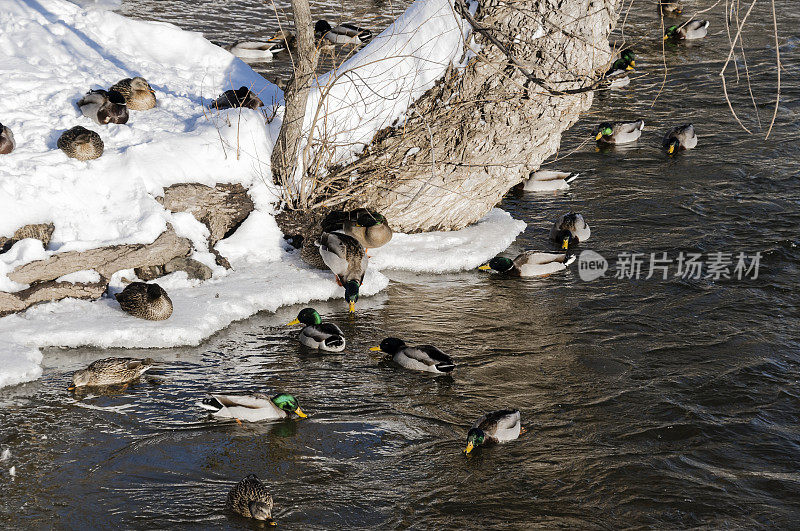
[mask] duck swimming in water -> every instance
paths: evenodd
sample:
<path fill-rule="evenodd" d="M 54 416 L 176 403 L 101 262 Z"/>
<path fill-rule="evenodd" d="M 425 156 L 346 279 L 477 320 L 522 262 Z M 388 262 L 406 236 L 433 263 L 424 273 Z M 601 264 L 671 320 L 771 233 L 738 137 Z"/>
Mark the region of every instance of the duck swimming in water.
<path fill-rule="evenodd" d="M 481 446 L 487 443 L 501 443 L 510 441 L 519 438 L 520 434 L 525 432 L 521 425 L 521 416 L 519 410 L 513 409 L 505 409 L 487 413 L 477 420 L 467 434 L 467 445 L 464 451 L 465 455 L 471 453 L 476 447 Z"/>
<path fill-rule="evenodd" d="M 135 358 L 115 358 L 111 357 L 95 361 L 86 368 L 77 371 L 73 374 L 71 390 L 77 387 L 95 387 L 124 384 L 131 382 L 137 379 L 154 366 L 154 360 L 150 358 L 141 359 Z"/>
<path fill-rule="evenodd" d="M 663 144 L 664 148 L 669 154 L 673 154 L 677 151 L 692 149 L 696 147 L 698 140 L 694 128 L 692 124 L 683 124 L 668 131 L 663 140 Z"/>
<path fill-rule="evenodd" d="M 412 370 L 442 374 L 452 372 L 455 367 L 453 360 L 446 354 L 434 346 L 430 345 L 408 346 L 404 341 L 397 338 L 390 337 L 383 340 L 379 346 L 370 348 L 371 351 L 381 351 L 391 356 L 392 361 L 404 368 Z"/>
<path fill-rule="evenodd" d="M 276 525 L 271 516 L 271 512 L 273 508 L 273 500 L 266 485 L 254 474 L 250 474 L 240 481 L 229 491 L 226 502 L 226 508 L 244 517 L 267 522 L 271 525 Z"/>
<path fill-rule="evenodd" d="M 292 413 L 303 419 L 308 416 L 300 409 L 297 399 L 292 395 L 285 393 L 280 393 L 270 399 L 267 395 L 260 393 L 248 393 L 235 395 L 215 394 L 209 394 L 207 398 L 196 404 L 201 408 L 211 411 L 213 416 L 221 418 L 229 418 L 251 422 L 257 422 L 267 420 L 276 420 L 289 418 Z"/>
<path fill-rule="evenodd" d="M 567 250 L 571 247 L 580 243 L 588 240 L 591 234 L 591 231 L 583 216 L 578 213 L 570 212 L 561 216 L 554 224 L 550 232 L 550 240 L 556 243 L 560 243 L 562 249 Z"/>
<path fill-rule="evenodd" d="M 528 191 L 546 191 L 565 190 L 570 188 L 570 183 L 574 181 L 579 175 L 567 172 L 548 170 L 538 170 L 530 175 L 528 179 L 524 181 L 523 190 Z"/>
<path fill-rule="evenodd" d="M 644 127 L 644 120 L 640 120 L 633 122 L 603 122 L 597 126 L 595 140 L 602 143 L 613 144 L 622 144 L 634 142 L 638 140 Z"/>
<path fill-rule="evenodd" d="M 323 323 L 319 314 L 314 308 L 305 308 L 299 312 L 298 317 L 286 325 L 291 326 L 302 323 L 306 325 L 300 332 L 300 342 L 307 347 L 332 352 L 340 352 L 344 350 L 346 343 L 342 330 L 336 325 L 332 323 Z"/>
<path fill-rule="evenodd" d="M 670 39 L 681 40 L 696 40 L 706 37 L 709 24 L 709 20 L 692 20 L 680 25 L 673 25 L 667 28 L 664 36 L 664 40 Z"/>
<path fill-rule="evenodd" d="M 566 269 L 576 259 L 575 255 L 570 253 L 553 253 L 537 251 L 525 251 L 513 259 L 499 256 L 492 259 L 486 264 L 479 267 L 480 270 L 492 270 L 509 275 L 523 277 L 546 276 Z"/>

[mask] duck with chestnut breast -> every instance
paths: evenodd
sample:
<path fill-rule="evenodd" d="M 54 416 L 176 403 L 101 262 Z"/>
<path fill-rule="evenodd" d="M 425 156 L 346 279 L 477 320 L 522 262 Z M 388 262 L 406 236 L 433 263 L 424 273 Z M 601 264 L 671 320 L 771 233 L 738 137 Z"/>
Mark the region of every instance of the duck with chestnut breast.
<path fill-rule="evenodd" d="M 372 38 L 372 33 L 370 30 L 361 28 L 349 23 L 343 23 L 333 27 L 327 20 L 321 19 L 315 25 L 315 35 L 318 40 L 323 38 L 335 44 L 352 44 L 356 45 L 368 43 Z"/>
<path fill-rule="evenodd" d="M 77 104 L 84 116 L 89 118 L 99 125 L 105 125 L 110 123 L 121 124 L 127 123 L 129 116 L 127 105 L 125 99 L 122 94 L 114 90 L 107 91 L 102 89 L 91 90 L 79 100 Z"/>
<path fill-rule="evenodd" d="M 242 107 L 247 108 L 256 109 L 264 105 L 261 99 L 246 86 L 243 86 L 235 90 L 227 90 L 207 107 L 219 110 Z"/>
<path fill-rule="evenodd" d="M 513 409 L 505 409 L 487 413 L 477 420 L 467 434 L 467 445 L 463 453 L 468 454 L 478 447 L 488 443 L 502 443 L 517 439 L 520 435 L 526 431 L 521 425 L 521 416 L 519 410 Z"/>
<path fill-rule="evenodd" d="M 363 246 L 354 238 L 340 232 L 323 232 L 316 244 L 319 248 L 320 255 L 324 263 L 334 274 L 338 284 L 345 288 L 345 299 L 349 306 L 350 313 L 355 313 L 355 304 L 358 300 L 360 287 L 363 282 L 369 259 Z"/>
<path fill-rule="evenodd" d="M 550 240 L 556 243 L 560 243 L 563 250 L 567 250 L 571 247 L 588 240 L 591 234 L 591 230 L 582 215 L 578 213 L 570 212 L 559 217 L 555 222 L 550 232 Z"/>
<path fill-rule="evenodd" d="M 639 120 L 632 122 L 603 122 L 597 126 L 595 139 L 597 142 L 609 144 L 624 144 L 634 142 L 638 140 L 644 127 L 644 120 Z"/>
<path fill-rule="evenodd" d="M 668 131 L 663 140 L 663 144 L 664 148 L 669 154 L 673 154 L 678 151 L 692 149 L 696 147 L 698 140 L 694 128 L 692 124 L 683 124 Z"/>
<path fill-rule="evenodd" d="M 154 91 L 146 80 L 142 77 L 137 76 L 133 78 L 125 78 L 110 87 L 109 91 L 115 91 L 121 94 L 126 102 L 128 109 L 138 111 L 148 110 L 156 107 L 156 99 Z"/>
<path fill-rule="evenodd" d="M 210 411 L 214 417 L 234 419 L 238 421 L 243 420 L 250 422 L 257 422 L 267 420 L 276 420 L 290 418 L 292 412 L 302 419 L 308 417 L 300 408 L 297 399 L 290 394 L 280 393 L 271 398 L 261 393 L 248 393 L 235 395 L 219 394 L 209 394 L 207 398 L 196 404 L 201 408 Z"/>
<path fill-rule="evenodd" d="M 276 525 L 271 516 L 271 512 L 273 508 L 273 500 L 266 485 L 254 474 L 250 474 L 240 481 L 229 491 L 226 502 L 227 509 L 247 518 L 251 518 L 260 521 L 264 521 L 272 525 Z"/>
<path fill-rule="evenodd" d="M 11 129 L 1 123 L 0 124 L 0 154 L 9 154 L 15 149 L 16 145 L 15 139 Z"/>
<path fill-rule="evenodd" d="M 566 270 L 569 265 L 577 258 L 569 250 L 565 253 L 553 253 L 538 251 L 527 251 L 520 254 L 514 259 L 498 256 L 478 268 L 480 270 L 492 270 L 512 276 L 524 277 L 547 276 L 554 273 Z"/>
<path fill-rule="evenodd" d="M 392 361 L 404 368 L 412 370 L 441 374 L 452 372 L 455 367 L 453 360 L 446 354 L 436 347 L 431 345 L 408 346 L 402 339 L 390 337 L 383 340 L 379 346 L 370 348 L 371 351 L 381 351 L 391 356 Z"/>
<path fill-rule="evenodd" d="M 73 372 L 71 391 L 78 387 L 95 387 L 124 384 L 129 383 L 139 378 L 156 364 L 152 358 L 141 359 L 137 358 L 116 358 L 112 357 L 95 361 L 86 368 Z"/>
<path fill-rule="evenodd" d="M 124 311 L 135 317 L 147 320 L 159 321 L 168 319 L 171 315 L 173 310 L 172 302 L 164 289 L 159 285 L 154 283 L 132 282 L 124 288 L 122 292 L 115 294 L 115 297 Z"/>
<path fill-rule="evenodd" d="M 363 208 L 347 212 L 332 212 L 323 222 L 323 231 L 328 232 L 338 231 L 354 238 L 366 249 L 373 249 L 383 246 L 392 239 L 393 233 L 384 216 L 376 212 Z"/>
<path fill-rule="evenodd" d="M 323 323 L 320 314 L 313 308 L 304 308 L 299 313 L 297 318 L 287 324 L 287 326 L 293 326 L 301 323 L 306 325 L 300 332 L 299 338 L 301 343 L 310 348 L 333 352 L 340 352 L 344 350 L 346 343 L 342 330 L 336 325 L 332 323 Z"/>
<path fill-rule="evenodd" d="M 679 40 L 696 40 L 706 37 L 709 24 L 709 20 L 692 20 L 680 25 L 673 25 L 667 28 L 664 36 L 664 40 L 670 39 Z"/>
<path fill-rule="evenodd" d="M 103 154 L 104 148 L 104 144 L 99 134 L 94 131 L 89 130 L 81 126 L 76 126 L 62 133 L 57 142 L 57 146 L 69 157 L 84 161 L 98 158 Z"/>

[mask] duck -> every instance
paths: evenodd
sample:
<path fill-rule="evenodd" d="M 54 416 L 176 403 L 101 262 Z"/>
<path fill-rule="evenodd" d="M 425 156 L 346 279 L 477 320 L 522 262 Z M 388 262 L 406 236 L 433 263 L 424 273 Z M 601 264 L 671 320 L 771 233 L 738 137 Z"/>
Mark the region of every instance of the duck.
<path fill-rule="evenodd" d="M 383 340 L 379 346 L 371 347 L 370 351 L 381 351 L 389 355 L 394 362 L 406 369 L 441 374 L 452 372 L 455 367 L 453 360 L 446 354 L 434 346 L 430 345 L 408 346 L 403 340 L 389 336 Z"/>
<path fill-rule="evenodd" d="M 464 451 L 467 455 L 477 447 L 486 444 L 487 442 L 496 443 L 502 443 L 517 439 L 520 435 L 526 431 L 521 425 L 521 415 L 519 410 L 515 409 L 504 409 L 487 413 L 477 420 L 472 426 L 467 435 L 467 445 Z"/>
<path fill-rule="evenodd" d="M 314 308 L 304 308 L 299 313 L 296 319 L 288 323 L 287 326 L 293 326 L 301 323 L 306 325 L 300 332 L 299 338 L 301 343 L 306 346 L 315 349 L 332 352 L 340 352 L 344 350 L 346 343 L 342 330 L 336 325 L 332 323 L 323 323 L 319 314 Z"/>
<path fill-rule="evenodd" d="M 149 110 L 156 106 L 156 100 L 155 93 L 145 78 L 137 76 L 133 78 L 125 78 L 110 87 L 108 91 L 115 91 L 121 94 L 126 102 L 128 109 L 138 111 Z"/>
<path fill-rule="evenodd" d="M 226 508 L 244 517 L 267 522 L 271 525 L 276 525 L 271 516 L 271 512 L 273 508 L 273 500 L 266 485 L 254 474 L 250 474 L 233 486 L 228 494 L 226 502 Z"/>
<path fill-rule="evenodd" d="M 308 416 L 300 409 L 297 399 L 292 395 L 285 393 L 280 393 L 271 398 L 264 394 L 255 392 L 246 394 L 229 395 L 219 394 L 209 394 L 209 396 L 196 404 L 200 407 L 211 412 L 214 417 L 235 419 L 238 423 L 242 420 L 250 422 L 284 419 L 289 418 L 292 413 L 303 419 Z"/>
<path fill-rule="evenodd" d="M 285 50 L 285 48 L 281 43 L 275 42 L 253 41 L 242 41 L 234 44 L 227 48 L 229 52 L 243 60 L 254 62 L 268 62 L 273 58 L 274 54 Z"/>
<path fill-rule="evenodd" d="M 235 90 L 227 90 L 208 106 L 208 108 L 221 110 L 231 108 L 245 107 L 244 108 L 256 109 L 264 105 L 261 99 L 246 86 L 243 86 Z"/>
<path fill-rule="evenodd" d="M 576 259 L 575 255 L 569 252 L 565 253 L 553 253 L 538 251 L 527 251 L 520 254 L 514 259 L 498 256 L 478 268 L 480 270 L 492 270 L 513 276 L 524 277 L 546 276 L 566 269 Z"/>
<path fill-rule="evenodd" d="M 659 0 L 659 7 L 662 14 L 676 16 L 682 14 L 683 6 L 680 2 L 672 0 Z"/>
<path fill-rule="evenodd" d="M 345 23 L 332 27 L 330 23 L 326 20 L 322 19 L 315 24 L 315 34 L 318 40 L 323 38 L 335 44 L 353 44 L 358 45 L 368 43 L 372 38 L 372 32 L 367 29 L 360 28 L 352 24 Z"/>
<path fill-rule="evenodd" d="M 561 243 L 561 248 L 565 250 L 569 250 L 570 246 L 587 241 L 591 235 L 591 231 L 583 216 L 578 213 L 570 212 L 559 217 L 554 224 L 550 232 L 550 240 L 557 243 Z"/>
<path fill-rule="evenodd" d="M 1 123 L 0 124 L 0 154 L 9 154 L 15 149 L 16 145 L 15 139 L 11 129 Z"/>
<path fill-rule="evenodd" d="M 154 366 L 155 362 L 150 358 L 119 358 L 111 357 L 95 361 L 86 368 L 73 372 L 72 385 L 69 390 L 84 386 L 93 387 L 126 384 L 137 379 Z"/>
<path fill-rule="evenodd" d="M 335 212 L 329 215 L 323 223 L 323 231 L 328 232 L 337 231 L 356 239 L 365 249 L 372 249 L 381 247 L 392 239 L 393 233 L 384 216 L 376 212 L 362 208 L 347 212 Z"/>
<path fill-rule="evenodd" d="M 84 116 L 89 118 L 99 125 L 105 125 L 110 123 L 121 124 L 127 123 L 129 116 L 127 105 L 125 99 L 122 94 L 114 90 L 107 91 L 102 89 L 91 90 L 79 100 L 77 104 Z"/>
<path fill-rule="evenodd" d="M 94 131 L 85 128 L 81 126 L 76 126 L 62 133 L 57 142 L 57 146 L 69 157 L 84 161 L 98 158 L 103 154 L 104 148 L 104 144 L 99 134 Z"/>
<path fill-rule="evenodd" d="M 704 38 L 707 34 L 707 29 L 710 24 L 708 20 L 691 20 L 681 25 L 673 25 L 667 28 L 664 36 L 664 40 L 670 39 L 683 40 L 695 40 Z"/>
<path fill-rule="evenodd" d="M 159 321 L 168 319 L 171 315 L 173 311 L 173 305 L 171 300 L 165 290 L 156 283 L 133 282 L 126 286 L 122 292 L 115 294 L 115 297 L 123 310 L 132 316 L 147 320 Z"/>
<path fill-rule="evenodd" d="M 530 174 L 532 175 L 524 182 L 523 191 L 547 191 L 564 190 L 570 188 L 569 184 L 577 178 L 579 174 L 573 174 L 568 172 L 549 170 L 538 170 Z"/>
<path fill-rule="evenodd" d="M 369 259 L 363 246 L 354 238 L 340 232 L 323 232 L 316 244 L 319 248 L 319 253 L 324 263 L 334 274 L 338 284 L 345 288 L 345 300 L 349 305 L 350 314 L 355 312 L 355 304 L 358 300 L 360 287 L 363 283 Z"/>
<path fill-rule="evenodd" d="M 664 149 L 670 154 L 674 154 L 676 151 L 692 149 L 697 145 L 698 140 L 694 129 L 693 124 L 683 124 L 668 131 L 663 140 Z"/>
<path fill-rule="evenodd" d="M 633 51 L 629 49 L 625 49 L 620 53 L 620 57 L 613 63 L 611 67 L 604 76 L 602 83 L 605 87 L 611 89 L 624 87 L 630 83 L 630 79 L 627 72 L 634 69 L 635 65 L 635 55 Z"/>
<path fill-rule="evenodd" d="M 634 142 L 639 138 L 644 127 L 644 120 L 639 120 L 634 122 L 604 122 L 598 125 L 595 139 L 596 141 L 611 144 L 622 144 Z"/>

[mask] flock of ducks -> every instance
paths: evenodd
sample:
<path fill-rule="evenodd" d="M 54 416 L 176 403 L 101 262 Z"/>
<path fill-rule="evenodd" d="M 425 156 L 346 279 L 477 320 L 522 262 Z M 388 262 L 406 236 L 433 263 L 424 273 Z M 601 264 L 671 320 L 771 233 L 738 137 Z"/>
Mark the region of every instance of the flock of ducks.
<path fill-rule="evenodd" d="M 392 239 L 392 231 L 383 215 L 365 208 L 347 212 L 333 212 L 322 223 L 322 232 L 316 244 L 323 262 L 333 272 L 338 285 L 343 286 L 350 313 L 354 312 L 369 261 L 368 249 L 381 247 Z M 564 270 L 575 260 L 574 247 L 589 239 L 591 231 L 582 214 L 570 212 L 558 218 L 550 229 L 549 240 L 563 252 L 543 251 L 526 251 L 513 258 L 498 256 L 478 268 L 516 277 L 547 276 Z M 306 416 L 293 394 L 280 393 L 272 397 L 259 393 L 241 394 L 210 394 L 196 405 L 215 417 L 253 422 Z M 146 110 L 156 106 L 155 96 L 147 81 L 140 77 L 123 80 L 106 90 L 90 90 L 78 103 L 82 113 L 100 125 L 128 122 L 128 110 Z M 138 379 L 156 364 L 151 358 L 105 358 L 73 373 L 71 389 L 125 385 Z M 451 357 L 433 345 L 408 345 L 400 338 L 388 337 L 369 350 L 380 352 L 403 369 L 446 375 L 456 368 Z M 134 317 L 150 320 L 169 319 L 173 310 L 172 302 L 165 290 L 155 283 L 132 282 L 115 296 L 122 309 Z M 487 413 L 478 419 L 467 432 L 465 455 L 485 444 L 512 441 L 524 433 L 519 410 L 505 409 Z M 271 518 L 273 501 L 268 489 L 255 475 L 248 475 L 230 490 L 225 506 L 240 515 L 274 524 Z M 325 323 L 314 308 L 304 308 L 288 326 L 303 324 L 298 340 L 307 347 L 328 352 L 343 352 L 347 343 L 343 331 L 334 323 Z M 102 153 L 102 140 L 96 132 L 77 126 L 64 133 L 57 144 L 69 156 L 85 161 Z M 604 122 L 598 125 L 595 138 L 598 143 L 623 144 L 637 141 L 644 127 L 644 121 Z M 363 43 L 371 38 L 371 32 L 346 24 L 333 27 L 324 20 L 318 22 L 315 29 L 318 37 L 334 43 Z M 524 188 L 536 190 L 555 190 L 567 188 L 574 177 L 565 172 L 537 171 L 531 177 Z M 663 138 L 663 147 L 669 153 L 696 147 L 697 139 L 692 124 L 672 128 Z M 632 50 L 623 50 L 606 75 L 608 87 L 623 86 L 629 83 L 626 72 L 635 67 L 635 56 Z M 217 108 L 262 106 L 261 100 L 245 87 L 223 93 L 211 106 Z M 668 27 L 664 38 L 693 39 L 705 37 L 708 21 L 691 21 Z M 13 133 L 0 123 L 0 153 L 7 153 L 14 149 Z M 664 14 L 681 15 L 680 3 L 661 1 L 660 5 Z M 285 49 L 292 46 L 291 34 L 284 32 L 279 35 Z M 240 43 L 232 48 L 245 51 L 251 43 Z"/>

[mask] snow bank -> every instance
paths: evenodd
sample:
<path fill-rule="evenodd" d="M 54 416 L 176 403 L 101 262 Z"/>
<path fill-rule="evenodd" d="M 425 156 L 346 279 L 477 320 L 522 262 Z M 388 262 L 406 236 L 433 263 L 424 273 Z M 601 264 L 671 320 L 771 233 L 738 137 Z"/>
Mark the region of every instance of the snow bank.
<path fill-rule="evenodd" d="M 3 339 L 0 339 L 0 387 L 7 386 L 34 380 L 40 377 L 42 372 L 40 364 L 42 360 L 42 355 L 38 348 L 34 347 L 26 346 L 9 338 L 4 334 L 0 334 Z"/>

